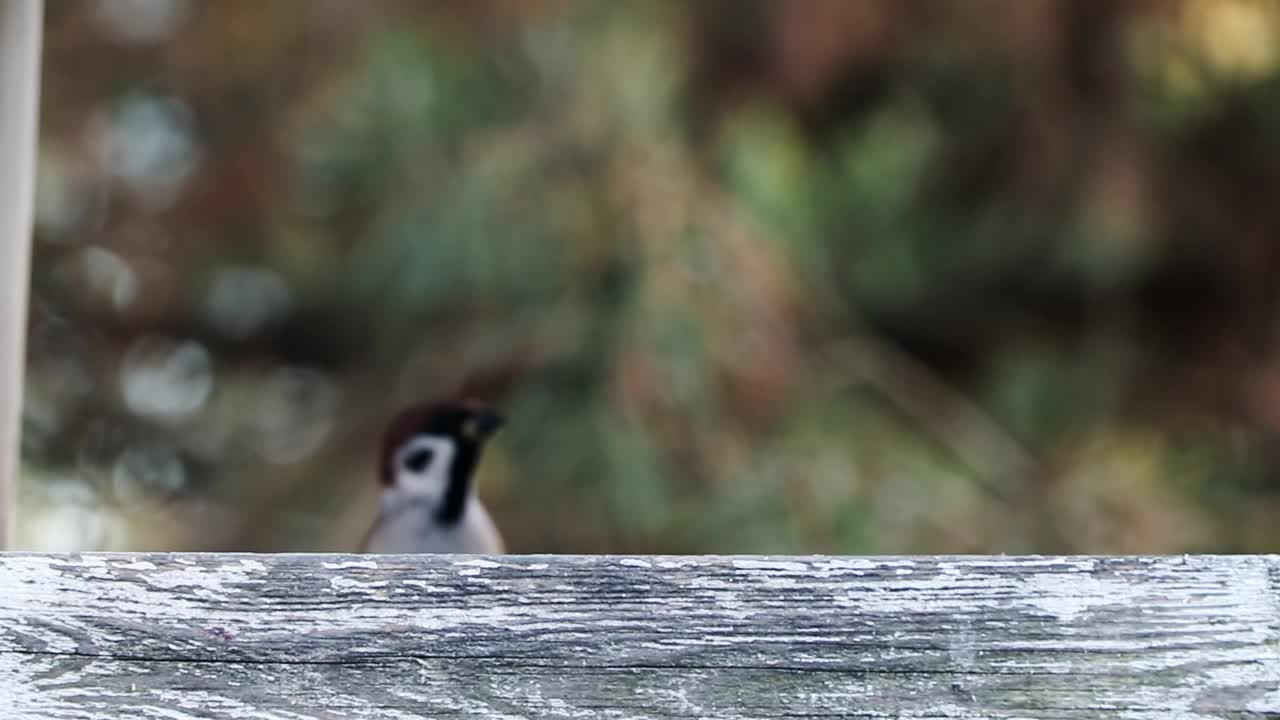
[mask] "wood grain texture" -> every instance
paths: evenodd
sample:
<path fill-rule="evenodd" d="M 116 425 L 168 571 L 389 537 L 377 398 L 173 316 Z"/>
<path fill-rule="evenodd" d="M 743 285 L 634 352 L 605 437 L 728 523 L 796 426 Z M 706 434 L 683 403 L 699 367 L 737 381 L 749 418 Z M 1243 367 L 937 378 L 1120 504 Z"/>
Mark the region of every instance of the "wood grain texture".
<path fill-rule="evenodd" d="M 830 557 L 386 556 L 191 554 L 0 555 L 0 717 L 11 718 L 686 718 L 1147 718 L 1280 718 L 1280 556 L 834 558 Z"/>

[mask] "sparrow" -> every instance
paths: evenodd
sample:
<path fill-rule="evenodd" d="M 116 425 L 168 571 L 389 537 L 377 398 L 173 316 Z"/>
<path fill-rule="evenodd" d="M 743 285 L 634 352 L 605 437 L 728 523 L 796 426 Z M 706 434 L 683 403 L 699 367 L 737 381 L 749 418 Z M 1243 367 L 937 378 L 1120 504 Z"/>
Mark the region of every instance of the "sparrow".
<path fill-rule="evenodd" d="M 384 435 L 379 472 L 381 495 L 379 513 L 364 542 L 364 553 L 439 553 L 504 554 L 505 542 L 475 492 L 473 475 L 486 441 L 503 425 L 504 418 L 489 408 L 471 401 L 446 401 L 413 406 L 395 417 Z"/>

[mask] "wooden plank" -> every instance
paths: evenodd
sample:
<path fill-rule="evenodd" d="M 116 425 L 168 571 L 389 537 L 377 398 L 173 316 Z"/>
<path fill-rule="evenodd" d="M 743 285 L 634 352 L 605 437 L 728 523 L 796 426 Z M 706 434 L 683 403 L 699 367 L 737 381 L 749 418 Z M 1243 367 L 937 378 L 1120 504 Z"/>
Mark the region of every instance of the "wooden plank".
<path fill-rule="evenodd" d="M 43 9 L 43 0 L 5 0 L 0 3 L 0 549 L 11 547 L 20 443 L 21 409 L 33 207 Z"/>
<path fill-rule="evenodd" d="M 28 718 L 697 718 L 1126 718 L 1147 720 L 1280 717 L 1280 556 L 843 558 L 819 557 L 404 556 L 196 554 L 0 555 L 0 716 Z"/>

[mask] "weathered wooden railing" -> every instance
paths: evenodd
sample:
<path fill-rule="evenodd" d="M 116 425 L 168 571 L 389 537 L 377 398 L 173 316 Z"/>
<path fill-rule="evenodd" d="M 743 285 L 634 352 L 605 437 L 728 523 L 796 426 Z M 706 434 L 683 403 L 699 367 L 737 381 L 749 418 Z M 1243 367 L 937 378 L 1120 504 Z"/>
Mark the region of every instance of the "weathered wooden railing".
<path fill-rule="evenodd" d="M 896 717 L 943 718 L 1280 718 L 1280 556 L 839 558 L 833 557 L 396 556 L 189 554 L 0 555 L 0 718 L 668 718 Z"/>

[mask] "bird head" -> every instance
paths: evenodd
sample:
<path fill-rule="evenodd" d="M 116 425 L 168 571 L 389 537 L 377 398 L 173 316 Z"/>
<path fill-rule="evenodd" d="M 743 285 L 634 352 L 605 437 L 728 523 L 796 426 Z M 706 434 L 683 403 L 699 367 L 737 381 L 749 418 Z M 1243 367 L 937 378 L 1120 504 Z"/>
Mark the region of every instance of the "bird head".
<path fill-rule="evenodd" d="M 504 423 L 503 417 L 483 404 L 466 400 L 452 400 L 416 405 L 403 411 L 392 420 L 384 436 L 379 477 L 384 490 L 423 501 L 433 508 L 438 521 L 444 524 L 455 522 L 461 514 L 472 488 L 472 477 L 485 443 Z"/>

